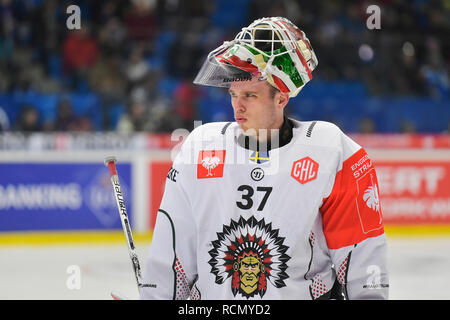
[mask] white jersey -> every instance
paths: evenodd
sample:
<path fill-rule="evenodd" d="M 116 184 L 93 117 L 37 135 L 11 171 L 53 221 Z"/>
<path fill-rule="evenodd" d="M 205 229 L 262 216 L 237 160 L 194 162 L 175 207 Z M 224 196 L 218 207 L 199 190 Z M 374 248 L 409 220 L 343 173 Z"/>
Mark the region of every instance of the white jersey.
<path fill-rule="evenodd" d="M 234 123 L 210 123 L 196 128 L 184 142 L 167 177 L 164 194 L 158 215 L 144 274 L 144 282 L 147 286 L 141 289 L 141 299 L 309 299 L 328 298 L 336 279 L 343 287 L 348 299 L 388 299 L 388 273 L 386 267 L 386 238 L 384 232 L 375 170 L 366 152 L 333 124 L 325 122 L 300 122 L 294 120 L 293 136 L 290 143 L 262 154 L 242 147 L 237 141 L 238 124 Z"/>

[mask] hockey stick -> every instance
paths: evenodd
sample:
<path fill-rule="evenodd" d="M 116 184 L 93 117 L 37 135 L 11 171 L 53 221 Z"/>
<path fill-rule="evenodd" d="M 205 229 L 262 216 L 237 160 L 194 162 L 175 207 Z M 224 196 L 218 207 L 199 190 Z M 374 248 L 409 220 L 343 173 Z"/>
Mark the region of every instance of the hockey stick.
<path fill-rule="evenodd" d="M 116 165 L 117 159 L 112 156 L 105 158 L 104 163 L 108 167 L 116 201 L 123 230 L 124 232 L 128 247 L 130 257 L 137 284 L 138 290 L 139 291 L 141 287 L 147 287 L 142 282 L 141 271 L 138 256 L 136 252 L 131 229 L 125 204 L 124 199 L 119 180 Z M 116 298 L 114 294 L 112 298 Z"/>

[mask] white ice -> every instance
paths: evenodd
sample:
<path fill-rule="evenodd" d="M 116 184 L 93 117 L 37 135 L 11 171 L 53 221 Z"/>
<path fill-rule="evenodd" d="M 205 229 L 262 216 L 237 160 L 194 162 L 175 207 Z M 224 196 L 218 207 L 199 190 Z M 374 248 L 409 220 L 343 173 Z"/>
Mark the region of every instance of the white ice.
<path fill-rule="evenodd" d="M 34 246 L 0 247 L 0 300 L 32 300 L 41 299 L 46 300 L 111 299 L 110 293 L 114 292 L 130 299 L 138 299 L 138 294 L 126 244 L 117 243 L 104 245 L 94 244 L 79 246 L 74 245 L 56 246 Z M 433 300 L 450 299 L 450 237 L 444 238 L 389 238 L 388 264 L 390 273 L 390 299 L 397 299 Z M 138 253 L 143 269 L 148 245 L 144 243 L 136 243 Z M 75 278 L 78 266 L 80 271 L 79 283 Z"/>

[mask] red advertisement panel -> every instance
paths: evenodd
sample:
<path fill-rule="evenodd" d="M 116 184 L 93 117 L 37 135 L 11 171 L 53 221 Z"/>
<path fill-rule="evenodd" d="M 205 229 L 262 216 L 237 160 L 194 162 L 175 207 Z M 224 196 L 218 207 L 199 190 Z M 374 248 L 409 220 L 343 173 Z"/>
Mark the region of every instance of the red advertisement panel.
<path fill-rule="evenodd" d="M 450 161 L 404 161 L 400 162 L 396 161 L 375 161 L 375 166 L 378 178 L 380 191 L 380 198 L 383 214 L 384 224 L 395 223 L 450 223 Z"/>
<path fill-rule="evenodd" d="M 366 148 L 402 149 L 446 149 L 450 148 L 450 134 L 350 134 L 351 137 L 359 144 Z"/>

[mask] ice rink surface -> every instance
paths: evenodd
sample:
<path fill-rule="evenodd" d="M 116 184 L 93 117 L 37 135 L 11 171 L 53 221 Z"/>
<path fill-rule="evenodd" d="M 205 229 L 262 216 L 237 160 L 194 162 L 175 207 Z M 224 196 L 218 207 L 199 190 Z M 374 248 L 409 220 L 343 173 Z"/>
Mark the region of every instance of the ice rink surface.
<path fill-rule="evenodd" d="M 42 299 L 47 300 L 66 300 L 93 299 L 98 300 L 111 299 L 110 293 L 115 292 L 130 299 L 138 299 L 138 294 L 127 248 L 125 243 L 52 246 L 16 246 L 0 247 L 0 300 L 15 300 L 19 299 L 30 300 Z M 390 299 L 401 300 L 450 300 L 450 236 L 439 238 L 420 237 L 408 238 L 388 238 L 389 246 L 388 263 L 390 274 Z M 148 243 L 136 242 L 137 252 L 141 261 L 141 267 L 144 268 Z"/>

